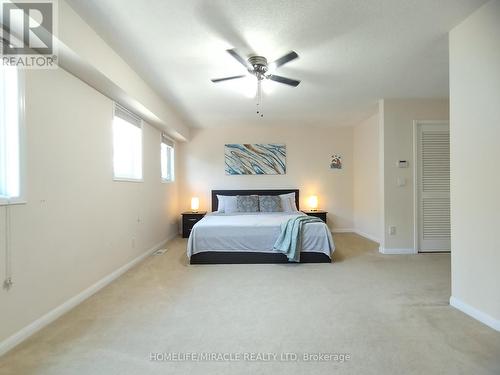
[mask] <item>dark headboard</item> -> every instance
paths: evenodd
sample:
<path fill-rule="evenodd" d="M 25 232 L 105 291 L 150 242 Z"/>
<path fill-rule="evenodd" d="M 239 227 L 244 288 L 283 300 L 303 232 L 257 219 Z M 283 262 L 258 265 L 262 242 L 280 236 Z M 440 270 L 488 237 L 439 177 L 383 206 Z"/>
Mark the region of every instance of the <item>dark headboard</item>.
<path fill-rule="evenodd" d="M 295 202 L 298 210 L 300 209 L 299 204 L 299 189 L 280 189 L 278 190 L 212 190 L 212 211 L 217 211 L 218 207 L 218 202 L 217 195 L 225 195 L 229 196 L 244 195 L 279 195 L 284 194 L 295 193 Z"/>

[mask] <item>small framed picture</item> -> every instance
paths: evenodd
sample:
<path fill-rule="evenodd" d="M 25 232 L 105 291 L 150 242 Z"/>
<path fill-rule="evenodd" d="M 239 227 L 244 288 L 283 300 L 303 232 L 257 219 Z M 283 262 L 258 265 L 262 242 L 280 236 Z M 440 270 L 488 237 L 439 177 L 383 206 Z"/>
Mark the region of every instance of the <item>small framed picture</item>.
<path fill-rule="evenodd" d="M 331 156 L 330 169 L 336 170 L 340 170 L 343 168 L 342 159 L 342 155 L 338 154 L 334 154 Z"/>

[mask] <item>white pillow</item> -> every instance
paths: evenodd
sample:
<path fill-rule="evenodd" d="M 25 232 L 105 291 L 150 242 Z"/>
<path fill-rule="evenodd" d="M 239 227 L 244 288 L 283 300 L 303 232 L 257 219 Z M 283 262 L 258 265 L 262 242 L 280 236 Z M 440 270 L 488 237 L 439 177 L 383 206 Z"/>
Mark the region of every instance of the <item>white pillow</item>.
<path fill-rule="evenodd" d="M 218 203 L 218 208 L 217 212 L 224 213 L 232 213 L 237 212 L 237 197 L 235 196 L 229 196 L 217 195 Z"/>
<path fill-rule="evenodd" d="M 284 194 L 280 195 L 281 200 L 282 208 L 284 212 L 293 212 L 298 211 L 295 200 L 295 193 L 291 193 L 287 194 Z"/>

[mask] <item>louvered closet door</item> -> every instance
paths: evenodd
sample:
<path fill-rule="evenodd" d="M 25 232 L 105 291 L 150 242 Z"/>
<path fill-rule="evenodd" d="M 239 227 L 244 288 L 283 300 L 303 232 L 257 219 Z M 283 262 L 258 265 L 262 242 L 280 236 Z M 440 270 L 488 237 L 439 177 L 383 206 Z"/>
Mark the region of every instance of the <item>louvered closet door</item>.
<path fill-rule="evenodd" d="M 418 220 L 419 244 L 419 250 L 423 252 L 442 251 L 450 251 L 450 153 L 449 124 L 420 124 L 417 132 L 418 140 L 417 180 L 419 216 Z"/>

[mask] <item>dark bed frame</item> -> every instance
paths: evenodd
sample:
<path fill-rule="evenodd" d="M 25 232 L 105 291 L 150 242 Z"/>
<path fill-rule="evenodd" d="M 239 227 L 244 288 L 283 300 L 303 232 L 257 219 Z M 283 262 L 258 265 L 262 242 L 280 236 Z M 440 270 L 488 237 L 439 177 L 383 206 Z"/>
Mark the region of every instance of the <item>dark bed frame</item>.
<path fill-rule="evenodd" d="M 207 251 L 192 255 L 190 259 L 190 264 L 258 264 L 281 263 L 290 263 L 284 254 L 278 253 L 248 252 L 229 252 Z M 218 202 L 217 195 L 227 195 L 231 196 L 242 195 L 278 195 L 291 193 L 295 193 L 296 206 L 299 210 L 299 189 L 280 189 L 278 190 L 212 190 L 212 211 L 217 211 L 218 207 Z M 331 258 L 324 253 L 316 252 L 304 252 L 300 254 L 300 263 L 331 263 Z"/>

